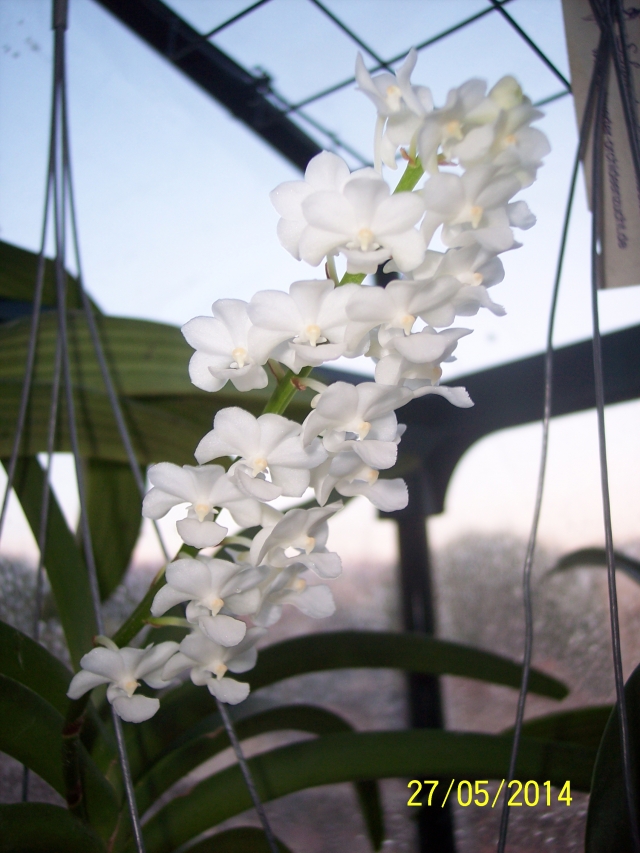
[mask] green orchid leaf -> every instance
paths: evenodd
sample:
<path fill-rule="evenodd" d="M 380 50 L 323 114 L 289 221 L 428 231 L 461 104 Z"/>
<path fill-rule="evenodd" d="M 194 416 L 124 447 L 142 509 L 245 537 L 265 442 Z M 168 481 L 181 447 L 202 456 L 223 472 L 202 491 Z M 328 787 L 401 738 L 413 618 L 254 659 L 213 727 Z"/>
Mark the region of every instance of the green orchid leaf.
<path fill-rule="evenodd" d="M 612 710 L 612 705 L 606 705 L 574 709 L 529 720 L 523 724 L 523 734 L 529 737 L 540 738 L 548 740 L 572 743 L 595 749 L 599 746 L 606 725 Z M 508 729 L 505 734 L 512 733 L 513 729 Z"/>
<path fill-rule="evenodd" d="M 261 801 L 267 802 L 296 791 L 327 784 L 375 778 L 412 778 L 501 779 L 507 774 L 512 741 L 510 737 L 480 734 L 457 733 L 438 730 L 411 730 L 405 731 L 331 734 L 264 753 L 248 761 Z M 189 796 L 174 799 L 153 816 L 143 828 L 148 853 L 168 853 L 206 830 L 252 806 L 238 766 L 233 766 L 200 782 L 191 789 Z M 596 752 L 577 746 L 522 738 L 516 777 L 550 782 L 561 786 L 569 779 L 574 790 L 588 790 Z"/>
<path fill-rule="evenodd" d="M 189 847 L 185 853 L 272 853 L 263 830 L 253 827 L 240 827 L 224 831 L 209 837 Z M 280 853 L 293 853 L 283 842 L 275 838 Z"/>
<path fill-rule="evenodd" d="M 129 565 L 141 526 L 141 497 L 129 464 L 90 459 L 85 462 L 85 479 L 89 519 L 101 597 L 106 599 L 120 583 Z"/>
<path fill-rule="evenodd" d="M 106 853 L 107 849 L 100 837 L 88 826 L 80 821 L 64 808 L 46 803 L 19 803 L 10 805 L 4 804 L 0 805 L 0 853 L 55 853 L 60 850 L 66 853 Z"/>
<path fill-rule="evenodd" d="M 26 686 L 4 675 L 0 675 L 0 718 L 3 724 L 0 728 L 0 750 L 15 758 L 35 772 L 63 796 L 67 796 L 68 792 L 63 759 L 65 718 L 54 707 Z M 73 792 L 75 798 L 82 798 L 84 807 L 92 825 L 101 835 L 107 836 L 113 829 L 117 815 L 118 803 L 113 789 L 88 755 L 81 745 L 77 751 L 83 790 Z"/>
<path fill-rule="evenodd" d="M 33 297 L 38 267 L 38 255 L 0 240 L 0 298 L 10 300 L 29 303 L 33 301 Z M 54 262 L 49 259 L 45 259 L 44 284 L 42 299 L 43 306 L 50 307 L 55 307 L 57 303 L 56 294 Z M 80 308 L 82 304 L 76 279 L 67 273 L 67 294 L 68 305 L 73 308 Z"/>
<path fill-rule="evenodd" d="M 48 652 L 45 648 L 17 629 L 0 620 L 0 674 L 7 676 L 29 688 L 50 704 L 63 716 L 67 713 L 69 702 L 66 694 L 72 674 L 63 663 Z"/>
<path fill-rule="evenodd" d="M 560 558 L 551 571 L 557 572 L 580 567 L 598 567 L 607 568 L 608 562 L 606 549 L 591 547 L 574 551 Z M 615 565 L 617 569 L 622 571 L 638 583 L 640 583 L 640 562 L 617 551 L 614 551 Z"/>
<path fill-rule="evenodd" d="M 410 672 L 461 676 L 519 688 L 521 669 L 519 665 L 501 656 L 459 644 L 436 639 L 419 634 L 358 631 L 343 631 L 322 633 L 294 638 L 260 650 L 256 667 L 244 676 L 254 691 L 286 678 L 311 672 L 345 668 L 395 668 Z M 210 697 L 207 691 L 187 682 L 165 693 L 160 710 L 152 719 L 137 726 L 130 737 L 130 756 L 138 774 L 176 739 L 210 713 Z M 536 670 L 532 670 L 530 681 L 531 692 L 560 699 L 567 695 L 567 689 L 561 682 Z"/>
<path fill-rule="evenodd" d="M 585 847 L 586 853 L 634 853 L 635 848 L 632 841 L 622 767 L 619 714 L 617 703 L 610 713 L 598 751 L 593 774 L 592 787 L 588 808 Z M 632 673 L 625 686 L 625 697 L 629 728 L 630 752 L 633 783 L 635 790 L 636 815 L 640 785 L 640 665 Z"/>
<path fill-rule="evenodd" d="M 188 732 L 177 745 L 160 758 L 136 784 L 136 797 L 140 811 L 144 812 L 166 791 L 174 784 L 204 762 L 228 747 L 230 743 L 220 717 L 217 711 Z M 253 713 L 250 706 L 246 715 L 235 714 L 235 727 L 239 740 L 278 730 L 294 730 L 320 735 L 354 730 L 352 726 L 340 716 L 323 708 L 307 705 L 274 706 L 268 707 Z M 374 849 L 379 849 L 384 837 L 383 817 L 377 784 L 372 781 L 356 782 L 356 790 Z"/>
<path fill-rule="evenodd" d="M 73 664 L 77 667 L 81 657 L 91 649 L 93 638 L 97 632 L 87 571 L 83 557 L 58 505 L 54 493 L 49 489 L 49 511 L 44 562 Z M 37 538 L 40 521 L 40 511 L 43 487 L 45 480 L 44 473 L 36 458 L 20 458 L 18 462 L 14 484 L 14 488 L 35 537 Z"/>
<path fill-rule="evenodd" d="M 272 645 L 260 651 L 257 666 L 246 676 L 253 690 L 299 674 L 343 668 L 398 668 L 409 672 L 439 675 L 454 675 L 519 688 L 521 675 L 520 665 L 502 656 L 463 645 L 418 634 L 363 631 L 342 631 L 301 636 Z M 561 682 L 536 670 L 532 670 L 529 686 L 530 692 L 558 699 L 564 698 L 569 691 Z"/>

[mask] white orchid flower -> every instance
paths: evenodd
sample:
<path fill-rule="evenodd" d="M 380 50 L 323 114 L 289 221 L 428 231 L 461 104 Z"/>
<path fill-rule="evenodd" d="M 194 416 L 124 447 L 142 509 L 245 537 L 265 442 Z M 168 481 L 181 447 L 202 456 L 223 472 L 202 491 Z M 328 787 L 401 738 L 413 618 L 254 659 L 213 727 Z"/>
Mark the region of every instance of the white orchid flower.
<path fill-rule="evenodd" d="M 248 630 L 244 639 L 235 647 L 226 647 L 217 643 L 197 629 L 180 642 L 179 650 L 164 667 L 163 678 L 171 680 L 186 670 L 190 670 L 190 676 L 193 683 L 199 686 L 206 685 L 211 693 L 220 701 L 230 704 L 237 704 L 248 697 L 250 689 L 248 684 L 225 676 L 228 671 L 235 673 L 242 673 L 254 668 L 257 658 L 257 652 L 254 646 L 265 633 L 265 629 L 257 626 Z"/>
<path fill-rule="evenodd" d="M 379 471 L 369 466 L 351 449 L 336 454 L 312 472 L 312 485 L 315 491 L 316 499 L 321 506 L 325 504 L 333 490 L 346 497 L 363 495 L 377 508 L 386 512 L 398 511 L 408 505 L 408 492 L 405 482 L 401 479 L 391 479 L 379 480 Z"/>
<path fill-rule="evenodd" d="M 422 192 L 427 211 L 422 226 L 423 236 L 428 244 L 439 225 L 443 223 L 442 239 L 445 245 L 455 247 L 476 244 L 493 253 L 505 251 L 515 244 L 506 207 L 508 201 L 522 188 L 514 175 L 499 175 L 496 168 L 491 166 L 477 166 L 460 176 L 448 173 L 440 173 L 431 177 L 425 185 Z"/>
<path fill-rule="evenodd" d="M 344 440 L 348 434 L 363 440 L 373 431 L 375 435 L 384 430 L 387 434 L 383 440 L 393 440 L 391 433 L 395 436 L 397 421 L 393 412 L 413 399 L 411 393 L 405 389 L 382 386 L 373 382 L 365 382 L 355 385 L 344 382 L 334 382 L 312 401 L 312 410 L 303 424 L 303 441 L 308 444 L 317 436 L 330 434 L 338 440 Z"/>
<path fill-rule="evenodd" d="M 196 351 L 190 359 L 189 372 L 192 383 L 203 390 L 214 392 L 220 390 L 229 379 L 239 392 L 267 387 L 268 377 L 262 365 L 267 361 L 257 360 L 250 334 L 252 325 L 247 313 L 247 303 L 237 299 L 219 299 L 212 305 L 213 317 L 195 317 L 182 327 L 182 333 L 187 341 Z"/>
<path fill-rule="evenodd" d="M 424 116 L 433 109 L 433 102 L 430 90 L 422 86 L 412 86 L 410 77 L 417 60 L 417 51 L 412 48 L 409 52 L 405 61 L 395 74 L 384 72 L 372 77 L 365 67 L 361 54 L 357 54 L 355 76 L 358 84 L 357 89 L 371 99 L 378 113 L 374 143 L 374 157 L 375 167 L 379 170 L 382 161 L 391 169 L 396 169 L 395 155 L 399 144 L 411 144 L 422 124 Z"/>
<path fill-rule="evenodd" d="M 300 576 L 302 572 L 306 571 L 306 567 L 296 564 L 280 570 L 274 569 L 262 586 L 262 602 L 259 610 L 253 618 L 255 624 L 267 628 L 279 621 L 284 604 L 291 604 L 306 615 L 316 619 L 330 617 L 335 611 L 335 604 L 331 590 L 326 584 L 309 585 L 305 579 Z"/>
<path fill-rule="evenodd" d="M 300 497 L 309 485 L 309 470 L 322 462 L 326 457 L 326 452 L 320 442 L 314 442 L 305 448 L 302 443 L 300 425 L 277 414 L 264 414 L 257 418 L 237 406 L 220 410 L 215 416 L 213 429 L 203 437 L 195 451 L 196 459 L 202 463 L 224 456 L 238 457 L 229 472 L 241 490 L 248 496 L 263 501 L 269 501 L 281 495 Z M 271 480 L 267 482 L 265 475 L 268 471 Z"/>
<path fill-rule="evenodd" d="M 147 518 L 159 519 L 175 506 L 189 502 L 187 518 L 178 521 L 176 526 L 181 537 L 186 543 L 200 549 L 219 544 L 229 531 L 213 520 L 218 507 L 227 507 L 238 524 L 243 522 L 239 519 L 255 519 L 254 524 L 262 517 L 262 512 L 255 506 L 249 504 L 247 496 L 227 474 L 221 465 L 181 466 L 164 462 L 149 467 L 148 476 L 153 486 L 143 500 L 142 515 Z"/>
<path fill-rule="evenodd" d="M 344 339 L 348 320 L 345 313 L 345 306 L 353 292 L 359 288 L 354 284 L 336 288 L 332 280 L 296 281 L 290 286 L 289 294 L 279 291 L 261 291 L 255 294 L 249 307 L 249 315 L 254 326 L 253 338 L 259 351 L 267 358 L 270 354 L 297 374 L 303 366 L 316 366 L 345 354 L 346 346 Z"/>
<path fill-rule="evenodd" d="M 459 392 L 452 394 L 452 388 L 437 388 L 442 372 L 441 364 L 451 359 L 459 339 L 471 333 L 469 329 L 451 328 L 438 332 L 426 326 L 422 331 L 406 337 L 401 333 L 390 339 L 386 347 L 376 350 L 379 357 L 375 374 L 376 381 L 383 385 L 405 385 L 414 391 L 414 396 L 420 396 L 426 393 L 435 393 L 447 397 L 456 405 L 471 406 L 468 396 L 462 398 Z M 423 390 L 433 385 L 434 391 Z"/>
<path fill-rule="evenodd" d="M 432 311 L 449 302 L 460 288 L 459 283 L 450 277 L 440 277 L 437 281 L 426 284 L 420 281 L 400 280 L 390 282 L 383 288 L 374 286 L 360 287 L 350 300 L 346 309 L 350 324 L 347 329 L 347 341 L 361 339 L 363 335 L 378 326 L 378 338 L 383 347 L 387 340 L 395 335 L 395 330 L 402 330 L 406 335 L 410 334 L 417 318 L 426 319 Z"/>
<path fill-rule="evenodd" d="M 105 648 L 94 648 L 80 659 L 81 670 L 75 674 L 68 689 L 67 696 L 74 700 L 101 684 L 109 684 L 106 696 L 118 715 L 124 720 L 130 722 L 141 722 L 150 718 L 157 712 L 160 703 L 158 699 L 134 694 L 141 681 L 156 689 L 166 687 L 170 680 L 162 677 L 161 673 L 165 665 L 178 648 L 178 643 L 168 641 L 156 645 L 150 644 L 144 649 L 126 647 L 118 648 L 112 641 L 105 637 L 97 637 L 96 641 L 102 643 Z"/>
<path fill-rule="evenodd" d="M 444 107 L 435 109 L 426 116 L 418 136 L 418 151 L 424 170 L 434 175 L 438 173 L 438 154 L 441 148 L 445 158 L 449 159 L 454 145 L 464 139 L 467 132 L 478 124 L 483 124 L 495 118 L 497 110 L 495 104 L 486 97 L 486 82 L 478 79 L 471 79 L 458 88 L 449 91 Z"/>
<path fill-rule="evenodd" d="M 477 244 L 458 249 L 451 249 L 444 253 L 428 251 L 422 265 L 411 273 L 417 281 L 424 280 L 424 286 L 441 289 L 443 280 L 449 284 L 448 296 L 439 302 L 435 301 L 432 305 L 420 312 L 420 318 L 433 327 L 445 327 L 451 325 L 457 316 L 474 316 L 480 308 L 486 308 L 499 317 L 506 313 L 503 307 L 492 300 L 486 289 L 504 279 L 504 268 L 500 259 Z"/>
<path fill-rule="evenodd" d="M 378 265 L 393 256 L 400 270 L 412 269 L 422 261 L 425 248 L 421 235 L 415 227 L 423 215 L 424 207 L 418 193 L 391 194 L 389 186 L 372 170 L 359 170 L 344 181 L 344 170 L 321 154 L 312 160 L 306 172 L 319 157 L 324 159 L 312 172 L 332 175 L 334 187 L 316 190 L 307 180 L 280 185 L 271 195 L 272 202 L 282 217 L 278 227 L 278 235 L 284 247 L 295 257 L 316 267 L 328 254 L 343 253 L 347 260 L 347 270 L 352 273 L 374 273 Z"/>
<path fill-rule="evenodd" d="M 245 637 L 246 623 L 232 616 L 246 616 L 256 611 L 260 603 L 260 594 L 256 588 L 266 575 L 266 569 L 240 567 L 226 560 L 200 556 L 196 559 L 188 558 L 176 560 L 168 565 L 166 575 L 167 583 L 157 593 L 151 606 L 151 614 L 157 618 L 176 605 L 187 602 L 186 617 L 189 622 L 200 625 L 201 629 L 214 641 L 224 646 L 235 646 Z"/>
<path fill-rule="evenodd" d="M 262 529 L 255 537 L 250 548 L 249 559 L 252 565 L 266 564 L 272 569 L 280 570 L 295 565 L 310 569 L 322 578 L 335 578 L 342 572 L 341 560 L 337 553 L 329 551 L 326 547 L 329 532 L 327 520 L 343 507 L 339 502 L 327 506 L 308 509 L 296 508 L 288 511 L 274 527 Z"/>

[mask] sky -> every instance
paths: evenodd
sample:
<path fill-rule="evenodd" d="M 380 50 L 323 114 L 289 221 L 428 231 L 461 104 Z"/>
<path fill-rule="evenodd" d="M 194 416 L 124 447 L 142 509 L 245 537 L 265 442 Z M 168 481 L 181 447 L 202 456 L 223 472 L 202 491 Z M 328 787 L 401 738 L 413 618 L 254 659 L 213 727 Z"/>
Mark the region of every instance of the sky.
<path fill-rule="evenodd" d="M 286 289 L 293 280 L 320 277 L 323 273 L 291 258 L 279 244 L 275 232 L 277 217 L 267 195 L 280 182 L 299 178 L 298 172 L 92 0 L 71 0 L 68 36 L 68 73 L 71 143 L 85 284 L 105 312 L 180 325 L 192 317 L 209 312 L 212 301 L 228 295 L 248 299 L 257 289 Z M 560 231 L 577 133 L 571 97 L 547 105 L 541 126 L 553 147 L 537 183 L 524 194 L 539 223 L 522 237 L 524 247 L 505 256 L 506 278 L 491 295 L 508 310 L 500 319 L 486 312 L 466 323 L 477 332 L 460 343 L 458 361 L 448 367 L 446 379 L 538 352 L 543 348 Z M 36 251 L 41 224 L 48 130 L 52 44 L 49 0 L 2 0 L 0 7 L 0 238 Z M 351 75 L 357 48 L 307 0 L 274 0 L 214 38 L 214 43 L 247 68 L 268 71 L 281 95 L 294 102 Z M 540 429 L 534 425 L 487 437 L 467 453 L 454 476 L 443 516 L 431 522 L 433 542 L 440 544 L 466 530 L 508 530 L 526 535 L 534 494 Z M 561 85 L 498 14 L 493 14 L 421 53 L 413 80 L 429 87 L 440 104 L 449 88 L 477 75 L 493 83 L 505 73 L 515 74 L 534 101 L 555 94 Z M 553 427 L 548 491 L 542 528 L 546 537 L 563 545 L 591 544 L 601 538 L 592 412 L 557 420 Z M 376 50 L 388 58 L 487 6 L 486 0 L 331 0 L 326 4 Z M 591 336 L 588 253 L 590 220 L 581 181 L 572 220 L 554 341 L 560 345 Z M 609 416 L 614 518 L 620 541 L 632 539 L 637 528 L 639 458 L 636 446 L 640 405 L 613 406 Z M 370 158 L 375 115 L 372 105 L 350 87 L 307 108 L 309 116 L 335 130 L 347 143 Z M 507 8 L 565 75 L 569 73 L 559 0 L 515 0 Z M 600 294 L 603 331 L 640 323 L 640 285 Z M 208 31 L 247 5 L 237 0 L 173 0 L 172 6 L 195 27 Z M 68 461 L 60 460 L 56 486 L 73 515 Z M 3 547 L 26 547 L 28 536 L 17 516 Z M 346 548 L 352 547 L 351 522 L 335 530 Z M 379 529 L 389 555 L 393 552 L 393 535 L 387 522 Z M 373 529 L 372 513 L 361 508 L 359 525 Z"/>

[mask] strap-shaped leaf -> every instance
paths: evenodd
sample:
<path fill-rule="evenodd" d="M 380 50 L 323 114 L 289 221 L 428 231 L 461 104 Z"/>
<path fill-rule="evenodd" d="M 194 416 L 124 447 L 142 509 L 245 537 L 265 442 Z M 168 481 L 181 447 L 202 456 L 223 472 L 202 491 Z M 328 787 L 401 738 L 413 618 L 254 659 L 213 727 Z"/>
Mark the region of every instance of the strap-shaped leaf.
<path fill-rule="evenodd" d="M 256 667 L 244 676 L 255 690 L 295 675 L 341 668 L 394 668 L 412 672 L 440 675 L 450 674 L 518 688 L 520 684 L 520 666 L 504 657 L 470 647 L 417 634 L 361 631 L 343 631 L 322 633 L 295 638 L 261 649 Z M 152 762 L 176 739 L 210 713 L 210 697 L 206 690 L 187 682 L 165 694 L 159 712 L 150 720 L 135 727 L 128 740 L 135 775 Z M 560 699 L 568 693 L 562 682 L 533 669 L 529 683 L 532 692 Z"/>
<path fill-rule="evenodd" d="M 608 562 L 606 550 L 602 548 L 591 547 L 576 550 L 561 557 L 551 571 L 556 572 L 579 567 L 594 567 L 607 568 Z M 640 583 L 640 562 L 618 551 L 614 551 L 615 565 L 617 569 L 622 571 L 638 583 Z"/>
<path fill-rule="evenodd" d="M 612 705 L 606 705 L 575 709 L 555 714 L 529 720 L 523 724 L 523 734 L 527 736 L 549 740 L 572 743 L 595 749 L 599 746 L 606 725 L 612 710 Z M 505 734 L 512 732 L 510 728 Z"/>
<path fill-rule="evenodd" d="M 86 565 L 73 536 L 58 505 L 52 490 L 49 491 L 49 511 L 44 562 L 73 664 L 77 667 L 81 657 L 91 649 L 93 637 L 97 633 Z M 18 498 L 36 538 L 40 520 L 40 512 L 44 474 L 36 458 L 22 458 L 18 460 L 14 485 Z"/>
<path fill-rule="evenodd" d="M 91 459 L 85 463 L 85 478 L 89 519 L 101 597 L 106 599 L 120 583 L 128 567 L 138 536 L 141 524 L 141 499 L 135 479 L 128 464 Z"/>
<path fill-rule="evenodd" d="M 19 803 L 10 805 L 0 804 L 0 853 L 58 853 L 106 853 L 106 846 L 97 834 L 88 826 L 80 821 L 64 808 L 44 803 Z"/>
<path fill-rule="evenodd" d="M 67 793 L 62 762 L 64 718 L 56 709 L 36 693 L 20 683 L 4 675 L 0 675 L 0 751 L 7 753 L 34 771 L 64 797 Z M 106 836 L 112 831 L 117 815 L 117 802 L 114 790 L 81 746 L 78 753 L 81 766 L 83 789 L 82 795 L 90 821 L 101 835 Z"/>
<path fill-rule="evenodd" d="M 144 812 L 170 787 L 201 764 L 229 746 L 229 740 L 218 713 L 214 713 L 189 732 L 175 748 L 165 754 L 137 783 L 136 796 L 140 811 Z M 237 735 L 241 740 L 277 730 L 295 730 L 321 735 L 338 732 L 353 731 L 353 727 L 339 715 L 319 707 L 309 705 L 270 706 L 244 718 L 236 716 L 235 724 Z M 356 782 L 356 790 L 374 849 L 379 849 L 384 837 L 383 817 L 377 784 L 372 780 Z"/>
<path fill-rule="evenodd" d="M 247 676 L 252 688 L 256 689 L 295 675 L 341 668 L 398 668 L 411 672 L 438 675 L 454 675 L 519 688 L 521 675 L 520 665 L 502 656 L 457 643 L 442 640 L 419 634 L 364 631 L 342 631 L 301 636 L 269 646 L 260 652 L 257 665 Z M 560 681 L 537 670 L 532 670 L 528 688 L 533 693 L 561 700 L 569 691 Z"/>
<path fill-rule="evenodd" d="M 585 847 L 586 853 L 634 853 L 635 848 L 632 842 L 622 766 L 619 717 L 616 703 L 608 719 L 596 758 L 588 810 Z M 636 809 L 637 814 L 640 785 L 640 666 L 637 666 L 625 685 L 625 696 L 628 718 L 631 761 Z"/>
<path fill-rule="evenodd" d="M 261 798 L 265 802 L 308 787 L 369 778 L 406 777 L 410 778 L 501 779 L 507 774 L 512 738 L 503 736 L 458 733 L 436 730 L 410 730 L 406 731 L 334 734 L 273 750 L 250 759 L 249 764 Z M 176 798 L 159 811 L 143 828 L 148 853 L 167 853 L 222 821 L 251 807 L 251 801 L 238 767 L 234 766 L 202 781 L 191 790 L 188 797 Z M 522 738 L 516 777 L 562 785 L 569 779 L 574 790 L 588 790 L 595 756 L 595 751 L 576 746 Z"/>
<path fill-rule="evenodd" d="M 271 853 L 271 849 L 262 830 L 254 827 L 240 827 L 221 832 L 205 839 L 188 848 L 188 853 Z M 280 853 L 292 853 L 288 847 L 280 840 L 275 839 Z"/>
<path fill-rule="evenodd" d="M 37 272 L 38 255 L 0 240 L 0 298 L 27 303 L 32 303 Z M 54 264 L 50 259 L 45 260 L 44 283 L 42 302 L 44 306 L 55 307 L 57 302 L 56 294 Z M 68 303 L 71 307 L 80 308 L 81 302 L 76 279 L 71 276 L 67 278 Z"/>
<path fill-rule="evenodd" d="M 66 693 L 72 674 L 62 663 L 39 644 L 20 631 L 0 620 L 0 674 L 7 676 L 31 689 L 50 704 L 63 716 L 67 713 L 69 702 Z"/>

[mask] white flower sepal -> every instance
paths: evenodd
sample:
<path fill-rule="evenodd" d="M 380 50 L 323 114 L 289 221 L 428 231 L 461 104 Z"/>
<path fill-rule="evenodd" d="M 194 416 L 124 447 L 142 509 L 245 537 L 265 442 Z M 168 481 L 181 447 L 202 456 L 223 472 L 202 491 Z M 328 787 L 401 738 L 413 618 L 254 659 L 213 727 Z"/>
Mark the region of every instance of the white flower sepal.
<path fill-rule="evenodd" d="M 203 437 L 195 451 L 196 459 L 201 463 L 223 456 L 239 457 L 231 467 L 229 472 L 234 481 L 245 495 L 263 501 L 269 501 L 281 495 L 300 497 L 309 485 L 309 470 L 321 463 L 326 457 L 326 452 L 320 442 L 314 442 L 306 448 L 302 445 L 300 425 L 279 415 L 269 413 L 256 417 L 237 406 L 220 410 L 215 416 L 213 429 Z M 271 478 L 270 482 L 264 478 L 267 470 Z"/>
<path fill-rule="evenodd" d="M 220 701 L 230 704 L 237 704 L 245 699 L 251 690 L 248 684 L 225 676 L 228 671 L 235 673 L 242 673 L 254 668 L 257 658 L 257 652 L 254 646 L 266 632 L 264 628 L 256 627 L 249 629 L 244 639 L 237 645 L 231 648 L 220 645 L 197 629 L 182 640 L 177 653 L 164 666 L 163 677 L 169 681 L 189 669 L 192 682 L 197 685 L 206 685 L 211 693 Z"/>
<path fill-rule="evenodd" d="M 188 601 L 185 618 L 192 623 L 198 623 L 208 636 L 223 646 L 235 646 L 245 637 L 246 623 L 232 617 L 249 615 L 259 609 L 260 597 L 257 587 L 268 571 L 264 568 L 242 568 L 229 561 L 200 556 L 196 559 L 186 558 L 177 560 L 169 564 L 166 574 L 167 584 L 157 592 L 150 611 L 154 617 L 160 616 L 176 605 Z"/>
<path fill-rule="evenodd" d="M 239 392 L 265 388 L 268 383 L 268 377 L 262 365 L 267 361 L 257 359 L 252 343 L 251 332 L 252 325 L 247 313 L 247 303 L 237 299 L 220 299 L 212 305 L 213 317 L 195 317 L 182 327 L 182 332 L 189 345 L 196 350 L 190 360 L 189 372 L 192 383 L 203 390 L 214 392 L 220 390 L 229 379 Z"/>
<path fill-rule="evenodd" d="M 227 507 L 232 513 L 235 505 L 242 514 L 247 497 L 229 477 L 221 465 L 193 466 L 181 466 L 165 462 L 151 466 L 147 472 L 153 487 L 144 497 L 142 512 L 144 517 L 155 519 L 163 517 L 171 508 L 185 502 L 189 502 L 187 518 L 178 521 L 176 525 L 181 538 L 188 544 L 200 549 L 218 545 L 226 535 L 229 530 L 213 520 L 217 507 Z"/>
<path fill-rule="evenodd" d="M 405 483 L 401 478 L 379 480 L 379 471 L 366 465 L 360 457 L 350 449 L 335 455 L 312 472 L 312 485 L 315 491 L 316 499 L 321 506 L 325 504 L 333 489 L 345 497 L 364 496 L 377 508 L 387 513 L 405 508 L 408 503 L 408 491 Z"/>
<path fill-rule="evenodd" d="M 342 572 L 341 560 L 337 553 L 329 551 L 325 548 L 329 533 L 327 520 L 343 507 L 342 503 L 338 502 L 327 506 L 308 509 L 296 508 L 288 511 L 275 526 L 261 530 L 253 540 L 250 551 L 250 562 L 254 565 L 266 564 L 271 568 L 280 569 L 294 565 L 310 569 L 323 578 L 335 578 Z"/>
<path fill-rule="evenodd" d="M 281 570 L 273 569 L 268 579 L 261 587 L 263 595 L 261 607 L 253 618 L 255 624 L 267 628 L 279 621 L 284 604 L 291 604 L 311 618 L 327 618 L 335 613 L 335 604 L 331 590 L 326 584 L 308 585 L 305 579 L 300 576 L 307 568 L 297 563 Z"/>
<path fill-rule="evenodd" d="M 102 644 L 104 648 L 95 648 L 82 657 L 80 662 L 81 670 L 75 674 L 68 689 L 67 696 L 74 700 L 101 684 L 109 684 L 106 696 L 118 715 L 124 720 L 130 722 L 142 722 L 150 718 L 157 712 L 160 703 L 158 699 L 134 694 L 142 679 L 150 686 L 157 689 L 167 686 L 171 679 L 164 679 L 161 674 L 165 665 L 178 648 L 178 643 L 168 641 L 156 645 L 150 644 L 144 649 L 127 647 L 119 648 L 108 637 L 97 637 L 96 641 Z"/>

